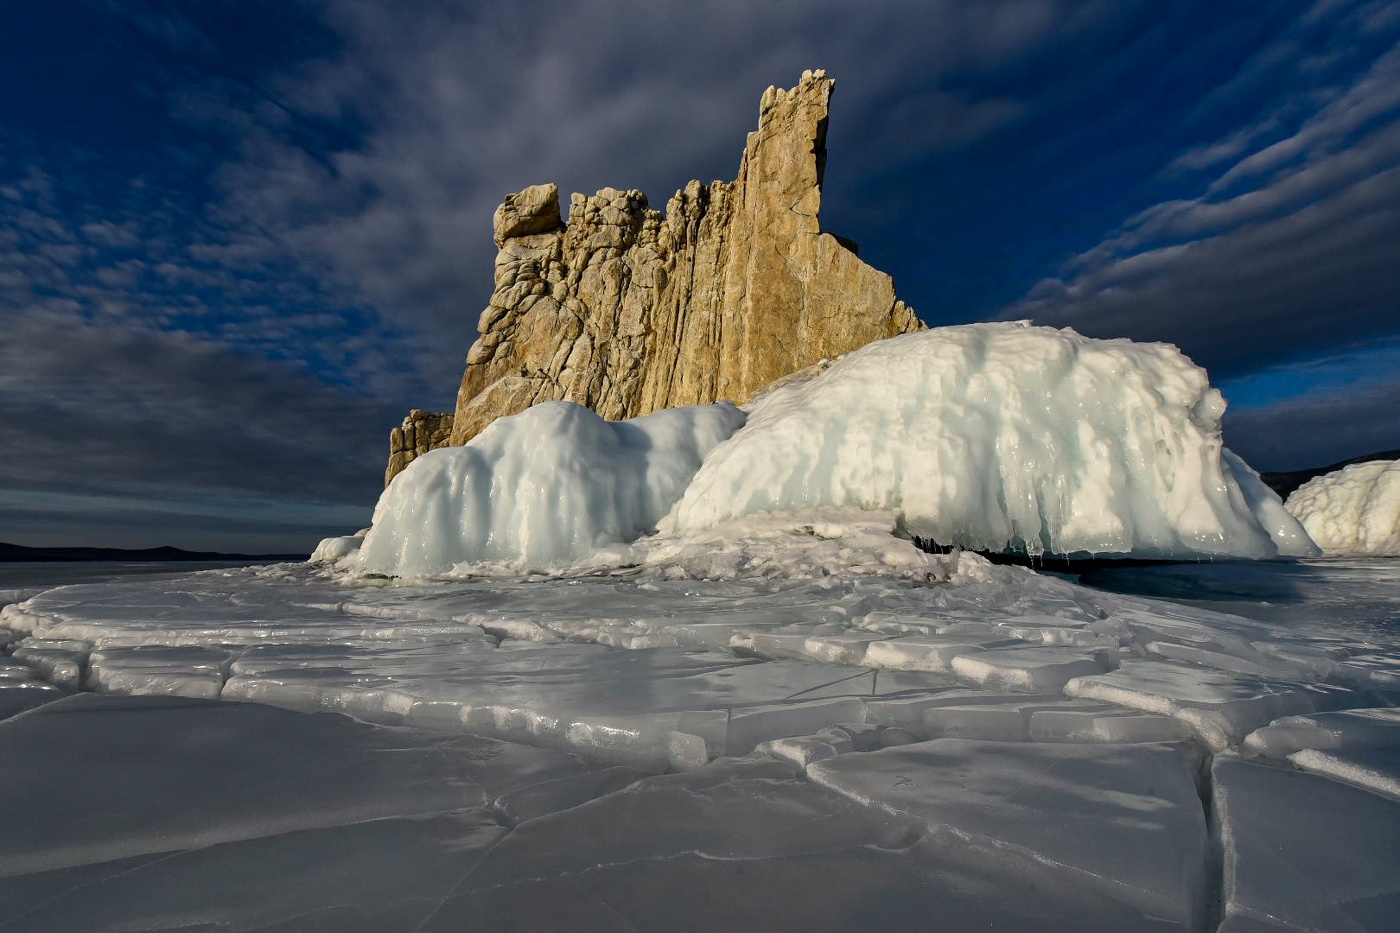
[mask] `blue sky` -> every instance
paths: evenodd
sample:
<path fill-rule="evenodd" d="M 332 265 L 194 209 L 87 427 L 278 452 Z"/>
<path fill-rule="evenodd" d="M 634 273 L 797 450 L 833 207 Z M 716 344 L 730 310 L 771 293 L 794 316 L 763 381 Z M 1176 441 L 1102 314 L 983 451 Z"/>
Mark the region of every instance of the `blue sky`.
<path fill-rule="evenodd" d="M 1231 401 L 1226 441 L 1259 469 L 1293 469 L 1400 446 L 1400 2 L 1334 0 L 1242 3 L 1016 0 L 868 2 L 300 2 L 296 0 L 59 1 L 0 9 L 0 365 L 0 541 L 293 552 L 366 523 L 381 481 L 388 431 L 410 407 L 448 410 L 491 280 L 490 214 L 505 193 L 548 180 L 571 192 L 637 186 L 659 204 L 689 179 L 732 178 L 762 90 L 820 66 L 836 77 L 822 223 L 861 244 L 862 258 L 894 275 L 900 295 L 931 325 L 1025 317 L 1095 335 L 1172 341 L 1207 368 Z"/>

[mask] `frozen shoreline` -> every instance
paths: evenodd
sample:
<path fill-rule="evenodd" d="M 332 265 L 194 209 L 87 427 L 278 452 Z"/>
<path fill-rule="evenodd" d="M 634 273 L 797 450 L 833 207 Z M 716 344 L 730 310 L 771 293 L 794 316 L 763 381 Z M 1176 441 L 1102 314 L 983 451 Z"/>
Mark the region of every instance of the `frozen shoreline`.
<path fill-rule="evenodd" d="M 548 922 L 579 928 L 688 928 L 841 929 L 878 920 L 885 929 L 918 929 L 932 914 L 1015 929 L 1206 929 L 1264 915 L 1365 917 L 1358 890 L 1400 892 L 1400 863 L 1383 834 L 1400 813 L 1394 758 L 1400 727 L 1389 715 L 1400 679 L 1400 638 L 1223 615 L 1207 609 L 1090 589 L 1015 568 L 986 568 L 986 578 L 949 586 L 887 576 L 710 582 L 655 579 L 642 574 L 375 586 L 299 565 L 277 565 L 65 588 L 4 611 L 0 624 L 34 627 L 6 664 L 89 690 L 0 723 L 5 792 L 29 804 L 4 838 L 0 891 L 23 929 L 81 930 L 160 916 L 292 929 L 450 929 L 472 916 L 503 926 Z M 1350 879 L 1301 890 L 1294 879 L 1343 861 Z M 240 902 L 225 876 L 270 892 L 263 907 Z M 1250 847 L 1261 837 L 1291 853 L 1285 865 Z M 271 866 L 292 864 L 310 880 L 296 884 Z M 82 896 L 39 896 L 82 884 Z M 404 870 L 382 870 L 385 852 Z"/>

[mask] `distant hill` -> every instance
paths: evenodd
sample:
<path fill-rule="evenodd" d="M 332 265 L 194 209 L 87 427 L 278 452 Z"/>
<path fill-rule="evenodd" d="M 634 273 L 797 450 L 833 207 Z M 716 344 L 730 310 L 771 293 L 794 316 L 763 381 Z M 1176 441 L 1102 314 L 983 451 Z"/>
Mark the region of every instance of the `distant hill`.
<path fill-rule="evenodd" d="M 136 562 L 237 561 L 265 561 L 306 560 L 306 554 L 252 555 L 189 551 L 169 546 L 141 549 L 71 547 L 30 547 L 0 542 L 0 562 L 114 561 Z"/>
<path fill-rule="evenodd" d="M 1328 466 L 1289 472 L 1266 472 L 1260 474 L 1262 480 L 1285 500 L 1295 490 L 1309 480 L 1317 476 L 1333 472 L 1351 464 L 1380 460 L 1400 460 L 1400 450 L 1389 450 L 1351 458 Z"/>

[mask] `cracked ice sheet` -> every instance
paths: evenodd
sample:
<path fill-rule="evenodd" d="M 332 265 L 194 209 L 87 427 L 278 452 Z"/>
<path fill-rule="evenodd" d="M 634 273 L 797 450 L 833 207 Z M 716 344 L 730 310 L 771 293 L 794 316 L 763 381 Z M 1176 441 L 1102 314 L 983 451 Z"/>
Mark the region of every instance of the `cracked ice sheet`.
<path fill-rule="evenodd" d="M 1051 932 L 1166 929 L 1091 889 L 1069 885 L 1027 885 L 1027 876 L 1009 876 L 993 861 L 934 844 L 916 822 L 863 807 L 802 780 L 778 762 L 729 759 L 696 773 L 649 778 L 585 805 L 521 824 L 485 857 L 424 928 L 433 932 L 464 929 L 675 930 L 787 930 L 818 931 L 927 929 L 930 922 L 947 929 L 1033 929 Z"/>
<path fill-rule="evenodd" d="M 1310 688 L 1336 663 L 1392 650 L 1385 644 L 1341 638 L 1325 627 L 1250 620 L 1206 609 L 1093 591 L 1014 568 L 990 568 L 985 581 L 967 585 L 927 585 L 886 577 L 761 581 L 665 581 L 632 572 L 576 579 L 514 578 L 413 585 L 351 584 L 336 575 L 287 565 L 51 591 L 0 614 L 0 627 L 43 636 L 36 664 L 68 664 L 82 677 L 109 676 L 112 690 L 145 689 L 218 670 L 242 685 L 288 681 L 320 706 L 336 698 L 363 718 L 406 714 L 410 722 L 489 732 L 499 724 L 462 721 L 462 696 L 536 696 L 551 711 L 593 690 L 590 701 L 670 739 L 686 712 L 655 714 L 672 696 L 712 701 L 727 730 L 729 710 L 740 711 L 733 750 L 781 734 L 819 737 L 826 726 L 863 717 L 903 742 L 915 741 L 930 709 L 1003 702 L 945 671 L 889 670 L 880 658 L 859 657 L 873 669 L 825 663 L 812 658 L 855 660 L 868 636 L 916 638 L 901 665 L 946 668 L 958 655 L 998 648 L 1116 649 L 1129 666 L 1173 671 L 1174 687 L 1193 697 L 1240 677 L 1214 665 L 1277 658 L 1297 673 L 1285 679 Z M 773 928 L 835 929 L 873 915 L 870 892 L 887 899 L 886 928 L 915 927 L 934 912 L 976 923 L 1042 929 L 1046 913 L 1079 930 L 1086 921 L 1117 930 L 1145 928 L 1141 913 L 1092 886 L 1056 887 L 1057 870 L 1021 866 L 1013 876 L 993 853 L 981 862 L 925 839 L 909 844 L 860 843 L 861 858 L 827 850 L 733 861 L 685 848 L 645 857 L 647 872 L 634 878 L 627 864 L 554 873 L 479 889 L 466 862 L 454 863 L 453 894 L 421 892 L 445 907 L 431 922 L 445 928 L 465 901 L 502 923 L 553 909 L 545 898 L 563 899 L 571 928 L 616 928 L 625 914 L 638 927 L 685 928 L 669 908 L 683 908 L 711 927 L 759 915 Z M 1023 746 L 1082 737 L 1114 743 L 1176 737 L 1181 721 L 1029 694 L 1008 695 Z M 511 796 L 521 813 L 546 814 L 597 793 L 606 795 L 579 809 L 601 808 L 631 771 L 593 780 L 590 771 Z M 759 634 L 787 650 L 806 632 L 799 660 L 763 660 Z M 633 842 L 664 831 L 664 814 L 630 826 Z M 1376 706 L 1376 698 L 1332 688 L 1328 699 L 1350 706 Z M 191 799 L 209 790 L 203 773 L 184 772 Z M 681 647 L 626 651 L 665 635 Z M 355 928 L 347 913 L 325 914 L 329 928 Z M 617 722 L 566 736 L 594 742 Z M 1255 700 L 1260 715 L 1276 716 L 1271 695 L 1268 690 Z M 1160 650 L 1168 645 L 1202 663 L 1169 660 Z M 716 723 L 702 715 L 683 724 L 701 733 Z M 731 898 L 709 897 L 705 885 L 733 888 Z M 543 737 L 526 723 L 515 735 L 535 742 Z M 693 748 L 683 747 L 686 766 L 704 764 Z M 209 851 L 253 844 L 247 840 L 216 843 Z M 721 762 L 699 768 L 699 776 L 723 769 Z M 1228 688 L 1218 699 L 1249 699 Z M 764 805 L 783 810 L 781 794 Z M 780 789 L 804 785 L 783 777 Z"/>
<path fill-rule="evenodd" d="M 1206 909 L 1206 828 L 1197 792 L 1193 756 L 1183 749 L 1162 745 L 1121 746 L 984 742 L 955 739 L 940 739 L 861 755 L 845 755 L 812 764 L 806 773 L 813 781 L 861 802 L 923 823 L 951 844 L 998 855 L 1008 876 L 1048 874 L 1067 887 L 1092 889 L 1132 910 L 1181 930 L 1193 930 Z"/>
<path fill-rule="evenodd" d="M 80 694 L 0 722 L 0 787 L 11 804 L 0 819 L 0 878 L 380 819 L 421 816 L 485 806 L 498 795 L 543 780 L 590 769 L 571 755 L 466 735 L 446 736 L 360 723 L 337 715 L 301 715 L 264 706 L 183 699 Z"/>
<path fill-rule="evenodd" d="M 766 724 L 746 714 L 740 741 L 728 742 L 716 715 L 785 703 L 941 691 L 961 682 L 1034 691 L 1057 691 L 1069 677 L 1103 670 L 1153 648 L 1154 658 L 1128 662 L 1149 671 L 1176 671 L 1188 696 L 1210 689 L 1232 658 L 1243 668 L 1264 659 L 1289 674 L 1306 668 L 1286 659 L 1309 647 L 1295 632 L 1202 609 L 1096 592 L 1021 569 L 986 566 L 963 585 L 924 585 L 898 577 L 829 577 L 804 580 L 669 581 L 637 571 L 564 579 L 522 577 L 393 586 L 291 564 L 187 575 L 176 580 L 64 587 L 2 611 L 0 623 L 35 636 L 18 646 L 37 670 L 62 669 L 67 684 L 130 693 L 167 693 L 261 701 L 293 709 L 338 711 L 377 721 L 404 721 L 614 753 L 623 748 L 648 767 L 672 758 L 673 732 L 691 736 L 684 759 L 747 751 L 756 742 L 832 725 L 776 710 Z M 826 703 L 834 721 L 864 718 L 858 704 Z M 1217 669 L 1164 660 L 1172 652 L 1214 663 Z M 889 666 L 926 670 L 871 672 Z"/>
<path fill-rule="evenodd" d="M 1400 911 L 1400 802 L 1320 776 L 1219 755 L 1213 766 L 1214 818 L 1224 857 L 1223 907 L 1220 933 L 1259 933 L 1326 930 L 1353 933 L 1392 931 Z"/>
<path fill-rule="evenodd" d="M 193 929 L 333 931 L 337 933 L 380 933 L 387 930 L 414 930 L 428 918 L 461 878 L 506 831 L 488 810 L 477 808 L 423 816 L 395 817 L 303 830 L 203 847 L 0 879 L 0 929 L 20 929 L 33 933 L 107 933 L 112 930 Z"/>

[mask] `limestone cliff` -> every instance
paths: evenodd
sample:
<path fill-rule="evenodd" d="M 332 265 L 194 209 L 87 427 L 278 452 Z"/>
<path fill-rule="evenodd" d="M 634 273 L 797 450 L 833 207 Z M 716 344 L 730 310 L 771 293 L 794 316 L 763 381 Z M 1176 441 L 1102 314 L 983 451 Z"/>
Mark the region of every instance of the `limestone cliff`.
<path fill-rule="evenodd" d="M 758 130 L 749 135 L 735 182 L 690 183 L 671 199 L 664 213 L 651 209 L 641 191 L 604 189 L 593 196 L 572 195 L 567 223 L 561 217 L 557 185 L 539 185 L 507 197 L 494 216 L 495 291 L 478 324 L 480 337 L 469 350 L 449 442 L 464 444 L 494 419 L 546 400 L 568 399 L 586 405 L 609 419 L 632 417 L 664 408 L 730 399 L 742 403 L 758 390 L 785 375 L 883 338 L 923 328 L 913 312 L 896 298 L 891 277 L 861 262 L 850 243 L 821 231 L 818 218 L 832 80 L 820 71 L 806 73 L 793 90 L 769 88 L 762 97 Z"/>

